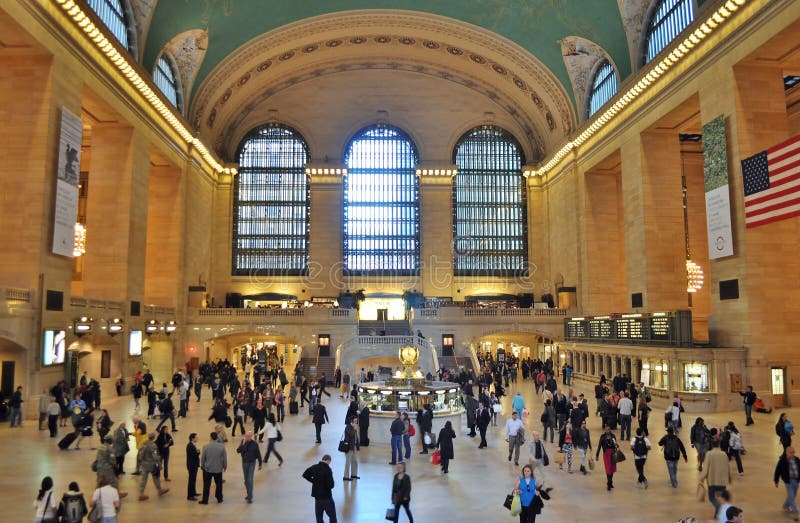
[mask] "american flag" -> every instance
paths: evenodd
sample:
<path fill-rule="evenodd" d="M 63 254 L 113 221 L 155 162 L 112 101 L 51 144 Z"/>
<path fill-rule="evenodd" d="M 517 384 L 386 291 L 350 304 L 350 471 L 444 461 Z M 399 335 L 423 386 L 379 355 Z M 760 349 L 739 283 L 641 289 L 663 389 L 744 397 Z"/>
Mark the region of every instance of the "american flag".
<path fill-rule="evenodd" d="M 747 229 L 786 219 L 800 215 L 800 134 L 763 152 L 742 160 L 742 165 L 745 207 L 745 221 Z"/>

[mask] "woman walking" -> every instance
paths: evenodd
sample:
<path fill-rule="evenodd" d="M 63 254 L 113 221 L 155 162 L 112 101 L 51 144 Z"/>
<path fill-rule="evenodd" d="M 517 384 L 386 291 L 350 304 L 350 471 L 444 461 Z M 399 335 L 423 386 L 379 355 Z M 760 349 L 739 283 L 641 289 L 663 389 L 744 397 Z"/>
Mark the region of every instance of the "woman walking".
<path fill-rule="evenodd" d="M 441 463 L 441 469 L 444 474 L 447 474 L 449 470 L 449 461 L 454 458 L 454 450 L 453 441 L 456 437 L 451 421 L 447 421 L 444 426 L 440 431 L 437 439 L 436 446 L 440 451 Z"/>
<path fill-rule="evenodd" d="M 606 425 L 604 434 L 600 437 L 595 459 L 599 459 L 599 455 L 602 450 L 603 456 L 603 460 L 607 478 L 607 490 L 609 491 L 614 488 L 613 481 L 613 476 L 616 471 L 616 463 L 613 457 L 618 446 L 614 435 L 610 427 Z"/>
<path fill-rule="evenodd" d="M 174 440 L 169 432 L 169 428 L 167 425 L 163 425 L 155 441 L 159 457 L 162 463 L 163 473 L 165 481 L 171 481 L 169 478 L 169 467 L 170 447 L 174 445 Z"/>
<path fill-rule="evenodd" d="M 543 504 L 537 492 L 536 483 L 531 466 L 527 464 L 523 466 L 520 479 L 515 489 L 515 493 L 519 495 L 521 503 L 520 523 L 535 523 L 536 515 L 540 513 Z"/>
<path fill-rule="evenodd" d="M 404 462 L 401 462 L 396 465 L 396 473 L 394 476 L 392 487 L 392 503 L 394 506 L 394 523 L 399 522 L 400 506 L 404 508 L 410 523 L 413 523 L 413 517 L 409 508 L 411 488 L 411 482 L 410 478 L 406 473 L 406 467 Z"/>
<path fill-rule="evenodd" d="M 354 416 L 349 419 L 347 426 L 345 427 L 343 439 L 348 445 L 348 450 L 345 455 L 345 464 L 344 468 L 343 481 L 350 481 L 361 478 L 358 475 L 358 462 L 357 453 L 360 449 L 360 440 L 357 429 L 358 425 L 358 417 Z"/>
<path fill-rule="evenodd" d="M 50 523 L 56 521 L 57 508 L 56 501 L 53 494 L 53 481 L 51 477 L 47 476 L 41 481 L 41 487 L 34 502 L 35 516 L 35 523 Z"/>
<path fill-rule="evenodd" d="M 84 517 L 88 514 L 88 510 L 84 495 L 80 491 L 78 483 L 73 481 L 69 485 L 69 491 L 63 495 L 59 507 L 58 512 L 61 516 L 63 522 L 82 522 Z"/>
<path fill-rule="evenodd" d="M 101 507 L 102 523 L 117 523 L 117 513 L 120 507 L 120 498 L 117 489 L 107 483 L 108 479 L 104 478 L 99 487 L 94 492 L 90 504 L 93 509 L 98 503 Z"/>
<path fill-rule="evenodd" d="M 634 455 L 634 461 L 638 475 L 637 482 L 637 488 L 648 488 L 648 481 L 644 474 L 644 468 L 647 458 L 647 454 L 651 448 L 651 443 L 640 426 L 636 431 L 636 435 L 631 439 L 631 449 Z"/>
<path fill-rule="evenodd" d="M 567 467 L 568 473 L 573 473 L 572 469 L 573 453 L 573 437 L 572 424 L 568 420 L 559 433 L 559 445 L 560 451 L 566 455 Z M 563 465 L 560 465 L 559 469 L 563 469 Z"/>
<path fill-rule="evenodd" d="M 643 394 L 639 396 L 639 402 L 637 410 L 637 415 L 639 426 L 642 430 L 645 436 L 649 436 L 648 425 L 649 414 L 652 409 L 651 409 L 647 403 L 647 396 Z"/>
<path fill-rule="evenodd" d="M 411 432 L 411 423 L 407 412 L 405 410 L 401 415 L 405 428 L 402 437 L 405 452 L 405 456 L 404 460 L 406 461 L 410 460 L 411 456 L 411 446 L 410 442 Z"/>
<path fill-rule="evenodd" d="M 710 440 L 710 433 L 706 426 L 702 417 L 697 417 L 695 423 L 692 427 L 690 433 L 690 442 L 697 452 L 698 471 L 702 471 L 702 466 L 704 462 L 706 454 L 709 448 Z"/>
<path fill-rule="evenodd" d="M 741 434 L 735 426 L 734 422 L 730 421 L 727 426 L 726 429 L 729 433 L 728 453 L 729 459 L 734 459 L 736 463 L 739 476 L 743 476 L 744 474 L 741 457 L 741 454 L 744 448 Z"/>
<path fill-rule="evenodd" d="M 267 437 L 267 448 L 264 457 L 264 464 L 268 463 L 269 458 L 273 452 L 279 461 L 279 467 L 282 466 L 283 460 L 282 456 L 280 455 L 275 447 L 275 443 L 277 442 L 278 438 L 279 427 L 276 421 L 275 415 L 270 411 L 267 415 L 266 425 L 259 435 L 259 439 L 261 439 L 262 435 L 261 433 L 266 433 Z"/>
<path fill-rule="evenodd" d="M 779 417 L 779 419 L 775 427 L 776 434 L 779 438 L 784 450 L 791 445 L 791 437 L 794 433 L 793 429 L 793 425 L 789 420 L 786 413 L 782 413 Z"/>

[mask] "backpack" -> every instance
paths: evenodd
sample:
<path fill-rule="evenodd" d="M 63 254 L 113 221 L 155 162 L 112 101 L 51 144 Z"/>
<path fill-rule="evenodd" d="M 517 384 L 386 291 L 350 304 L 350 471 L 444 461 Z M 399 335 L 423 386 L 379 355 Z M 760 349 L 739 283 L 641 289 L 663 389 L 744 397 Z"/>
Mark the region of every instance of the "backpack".
<path fill-rule="evenodd" d="M 61 521 L 65 523 L 77 523 L 83 520 L 85 513 L 85 503 L 80 495 L 73 495 L 65 494 L 59 508 L 59 512 L 62 517 Z"/>
<path fill-rule="evenodd" d="M 646 456 L 649 450 L 645 441 L 644 437 L 640 437 L 636 436 L 633 447 L 633 452 L 635 456 Z"/>
<path fill-rule="evenodd" d="M 665 459 L 670 460 L 678 460 L 680 457 L 680 453 L 679 440 L 674 436 L 672 437 L 668 437 L 664 445 L 664 453 Z"/>
<path fill-rule="evenodd" d="M 720 440 L 720 449 L 724 452 L 728 452 L 730 445 L 731 431 L 725 430 L 722 434 Z"/>

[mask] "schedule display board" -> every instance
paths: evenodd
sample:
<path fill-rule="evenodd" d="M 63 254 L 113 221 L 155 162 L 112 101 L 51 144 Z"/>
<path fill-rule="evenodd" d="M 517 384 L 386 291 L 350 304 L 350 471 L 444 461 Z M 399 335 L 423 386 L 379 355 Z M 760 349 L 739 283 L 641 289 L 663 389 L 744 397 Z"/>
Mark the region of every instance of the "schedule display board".
<path fill-rule="evenodd" d="M 598 343 L 612 343 L 687 347 L 692 345 L 691 316 L 691 311 L 675 311 L 670 312 L 615 314 L 604 316 L 565 318 L 564 323 L 564 336 L 567 341 L 582 341 Z"/>

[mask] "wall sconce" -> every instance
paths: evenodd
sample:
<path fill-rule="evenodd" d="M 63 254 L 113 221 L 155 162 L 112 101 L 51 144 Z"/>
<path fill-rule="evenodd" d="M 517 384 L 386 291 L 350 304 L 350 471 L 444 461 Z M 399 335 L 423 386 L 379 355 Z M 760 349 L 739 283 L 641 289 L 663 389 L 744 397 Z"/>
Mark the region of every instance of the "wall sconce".
<path fill-rule="evenodd" d="M 77 319 L 73 322 L 74 331 L 76 336 L 80 337 L 84 335 L 92 332 L 93 328 L 93 322 L 94 320 L 90 317 L 86 317 L 84 316 Z"/>
<path fill-rule="evenodd" d="M 169 335 L 175 332 L 177 328 L 177 324 L 175 320 L 169 320 L 166 324 L 164 329 L 167 335 Z"/>
<path fill-rule="evenodd" d="M 148 321 L 147 321 L 144 328 L 145 332 L 148 336 L 153 334 L 159 331 L 160 327 L 159 323 L 156 320 L 152 319 Z"/>
<path fill-rule="evenodd" d="M 114 318 L 108 322 L 107 328 L 109 335 L 114 336 L 119 333 L 124 331 L 124 322 L 119 318 Z"/>

